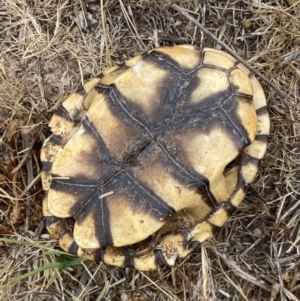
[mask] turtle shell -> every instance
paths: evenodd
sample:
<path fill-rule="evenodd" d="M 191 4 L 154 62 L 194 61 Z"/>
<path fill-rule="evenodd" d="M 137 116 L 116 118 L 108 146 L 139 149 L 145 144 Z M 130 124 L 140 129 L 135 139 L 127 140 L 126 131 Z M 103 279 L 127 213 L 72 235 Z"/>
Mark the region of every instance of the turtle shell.
<path fill-rule="evenodd" d="M 49 124 L 53 133 L 44 143 L 41 153 L 42 169 L 42 183 L 45 193 L 43 208 L 48 230 L 64 250 L 80 256 L 122 267 L 131 266 L 141 270 L 151 270 L 163 265 L 174 265 L 176 257 L 185 257 L 201 242 L 211 237 L 216 229 L 220 228 L 233 213 L 245 196 L 247 186 L 255 179 L 259 161 L 265 153 L 269 131 L 269 120 L 264 93 L 260 84 L 247 68 L 225 52 L 206 48 L 200 52 L 195 46 L 183 45 L 171 47 L 162 47 L 131 59 L 104 72 L 102 77 L 92 79 L 81 89 L 67 98 L 53 116 Z"/>

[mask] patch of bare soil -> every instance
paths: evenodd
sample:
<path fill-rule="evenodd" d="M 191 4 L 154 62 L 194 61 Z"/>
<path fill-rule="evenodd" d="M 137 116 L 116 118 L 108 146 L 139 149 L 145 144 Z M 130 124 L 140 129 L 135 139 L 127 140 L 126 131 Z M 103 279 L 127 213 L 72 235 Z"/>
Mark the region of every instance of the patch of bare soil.
<path fill-rule="evenodd" d="M 185 1 L 176 4 L 187 12 L 276 86 L 276 91 L 269 83 L 262 81 L 266 93 L 272 128 L 267 153 L 260 166 L 260 172 L 241 206 L 215 239 L 204 243 L 198 252 L 180 262 L 173 268 L 166 268 L 153 272 L 140 272 L 129 269 L 121 269 L 78 259 L 53 250 L 57 243 L 46 233 L 42 212 L 42 190 L 40 182 L 40 163 L 39 156 L 42 143 L 50 134 L 47 124 L 52 114 L 64 98 L 88 79 L 97 75 L 110 66 L 123 61 L 137 54 L 161 45 L 189 44 L 221 48 L 215 41 L 208 37 L 188 19 L 172 7 L 162 9 L 157 1 L 109 0 L 105 1 L 1 0 L 0 5 L 0 300 L 137 300 L 186 300 L 195 301 L 232 300 L 279 301 L 300 299 L 300 63 L 300 0 L 289 0 L 219 1 L 215 0 Z"/>

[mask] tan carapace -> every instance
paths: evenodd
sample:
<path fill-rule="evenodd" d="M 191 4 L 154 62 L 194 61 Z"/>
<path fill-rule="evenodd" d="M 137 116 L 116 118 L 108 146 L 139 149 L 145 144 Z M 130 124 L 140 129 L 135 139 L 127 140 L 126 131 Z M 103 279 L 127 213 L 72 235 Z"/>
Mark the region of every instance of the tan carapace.
<path fill-rule="evenodd" d="M 193 251 L 202 242 L 212 237 L 215 231 L 222 227 L 243 200 L 248 184 L 254 180 L 258 169 L 258 163 L 265 153 L 270 126 L 264 93 L 260 84 L 248 69 L 231 56 L 222 51 L 208 48 L 201 52 L 194 46 L 184 45 L 172 47 L 162 47 L 131 59 L 104 72 L 103 77 L 95 78 L 86 83 L 83 88 L 66 99 L 51 119 L 50 124 L 53 133 L 45 142 L 41 152 L 43 188 L 45 192 L 43 207 L 47 228 L 51 235 L 58 240 L 62 249 L 79 256 L 121 267 L 134 267 L 140 270 L 153 270 L 159 266 L 174 265 L 177 257 L 183 258 Z"/>

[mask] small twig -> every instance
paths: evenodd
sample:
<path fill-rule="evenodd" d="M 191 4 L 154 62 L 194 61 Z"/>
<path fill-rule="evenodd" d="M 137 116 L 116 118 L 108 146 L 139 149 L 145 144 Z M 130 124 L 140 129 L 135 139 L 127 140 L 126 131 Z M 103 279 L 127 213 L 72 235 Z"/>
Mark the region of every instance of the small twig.
<path fill-rule="evenodd" d="M 200 23 L 182 8 L 175 4 L 174 3 L 171 7 L 183 15 L 188 19 L 195 25 L 200 28 L 201 31 L 221 46 L 234 57 L 244 65 L 253 73 L 264 81 L 279 95 L 287 99 L 292 102 L 296 101 L 290 96 L 283 92 L 273 83 L 262 74 L 251 66 L 250 66 L 248 62 L 242 58 L 228 46 L 223 42 L 220 40 Z"/>

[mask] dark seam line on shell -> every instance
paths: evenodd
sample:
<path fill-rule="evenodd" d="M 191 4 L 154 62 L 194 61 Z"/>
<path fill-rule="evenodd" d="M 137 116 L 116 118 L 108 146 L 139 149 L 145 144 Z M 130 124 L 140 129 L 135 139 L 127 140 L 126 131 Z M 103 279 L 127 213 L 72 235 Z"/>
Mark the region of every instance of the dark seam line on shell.
<path fill-rule="evenodd" d="M 189 109 L 189 110 L 193 110 L 189 113 L 184 115 L 184 117 L 192 117 L 197 121 L 202 121 L 203 119 L 203 115 L 213 112 L 214 110 L 221 111 L 218 109 L 220 109 L 227 105 L 232 99 L 233 96 L 234 98 L 234 93 L 230 93 L 223 98 L 221 102 L 219 101 L 216 102 L 215 105 L 206 107 L 200 107 L 196 112 L 197 107 L 199 107 L 199 103 L 193 106 L 191 105 Z M 207 98 L 202 101 L 203 102 L 204 102 L 208 99 Z M 197 116 L 192 116 L 195 115 Z"/>
<path fill-rule="evenodd" d="M 109 210 L 106 202 L 106 198 L 99 199 L 99 188 L 89 194 L 87 198 L 84 199 L 84 201 L 78 202 L 70 208 L 69 213 L 81 224 L 81 219 L 85 219 L 88 214 L 93 214 L 93 220 L 96 221 L 100 220 L 101 227 L 101 231 L 99 231 L 99 225 L 97 222 L 95 225 L 95 231 L 97 239 L 101 246 L 109 245 L 113 244 L 112 236 L 110 231 L 109 222 Z M 93 202 L 99 210 L 92 210 L 88 206 L 91 203 L 93 206 Z M 89 209 L 85 211 L 86 206 Z M 95 202 L 95 198 L 98 200 Z"/>
<path fill-rule="evenodd" d="M 244 162 L 249 163 L 247 162 L 252 162 L 254 164 L 258 165 L 261 159 L 256 157 L 254 157 L 248 154 L 245 154 L 245 157 Z"/>
<path fill-rule="evenodd" d="M 200 103 L 195 103 L 197 104 L 189 104 L 187 108 L 185 108 L 184 117 L 189 117 L 195 115 L 204 114 L 218 107 L 218 105 L 210 106 L 205 108 L 201 107 Z M 201 67 L 196 67 L 196 69 L 194 69 L 189 72 L 183 77 L 182 78 L 182 82 L 183 82 L 179 91 L 177 101 L 176 100 L 177 106 L 180 102 L 181 97 L 182 98 L 182 91 L 188 91 L 194 83 L 190 82 L 188 86 L 183 87 L 183 85 L 188 78 L 190 77 L 194 79 L 195 80 L 197 80 L 197 73 L 200 68 Z M 172 121 L 174 120 L 174 116 L 180 116 L 179 111 L 180 108 L 181 110 L 181 107 L 176 106 L 176 109 L 171 120 Z M 183 94 L 183 99 L 186 105 L 186 103 L 187 97 L 188 96 Z M 202 116 L 200 117 L 199 115 L 199 119 L 203 118 Z M 198 108 L 197 112 L 195 109 L 197 109 Z M 188 112 L 191 111 L 190 113 Z"/>
<path fill-rule="evenodd" d="M 210 204 L 214 205 L 209 207 L 214 207 L 214 209 L 217 205 L 218 204 L 216 200 L 210 191 L 208 185 L 209 187 L 209 182 L 207 178 L 203 176 L 190 171 L 191 170 L 188 170 L 179 164 L 172 156 L 165 147 L 161 143 L 157 141 L 157 144 L 164 152 L 169 158 L 174 165 L 187 175 L 191 182 L 191 183 L 195 183 L 196 181 L 205 185 L 203 185 L 204 187 L 206 192 L 209 199 L 210 203 L 209 203 L 207 203 L 207 200 L 203 200 L 205 203 L 209 204 Z"/>
<path fill-rule="evenodd" d="M 68 232 L 66 228 L 64 228 L 64 231 L 60 233 L 58 238 L 58 242 L 60 242 L 61 239 L 66 235 L 71 235 L 73 239 L 73 236 Z"/>
<path fill-rule="evenodd" d="M 77 255 L 78 249 L 79 247 L 75 241 L 76 240 L 74 240 L 68 249 L 68 253 L 72 254 Z"/>
<path fill-rule="evenodd" d="M 246 190 L 246 186 L 249 184 L 247 183 L 246 182 L 242 172 L 242 168 L 247 165 L 247 163 L 249 160 L 250 156 L 245 153 L 242 153 L 242 156 L 238 170 L 238 173 L 237 184 L 229 199 L 230 201 L 235 196 L 237 191 L 242 188 L 245 192 Z M 256 158 L 255 158 L 256 160 L 258 159 Z"/>
<path fill-rule="evenodd" d="M 178 163 L 172 156 L 161 142 L 157 141 L 157 145 L 164 151 L 171 160 L 173 164 L 186 174 L 191 179 L 195 179 L 195 177 L 200 181 L 206 184 L 206 186 L 209 182 L 208 179 L 201 175 L 196 174 L 196 175 L 192 172 L 187 170 Z"/>
<path fill-rule="evenodd" d="M 60 220 L 61 219 L 54 216 L 46 216 L 45 219 L 46 226 L 47 228 L 54 224 Z"/>
<path fill-rule="evenodd" d="M 85 87 L 81 85 L 77 91 L 75 93 L 83 97 L 84 97 L 89 93 L 83 88 Z"/>
<path fill-rule="evenodd" d="M 169 205 L 162 199 L 158 196 L 157 196 L 153 190 L 148 187 L 146 188 L 143 184 L 138 181 L 137 182 L 133 176 L 132 176 L 128 170 L 125 170 L 126 175 L 142 190 L 143 190 L 146 195 L 147 195 L 157 203 L 167 210 L 166 211 L 164 214 L 170 216 L 174 214 L 176 212 L 174 208 Z"/>
<path fill-rule="evenodd" d="M 115 165 L 118 165 L 122 162 L 120 162 L 115 158 L 111 155 L 111 153 L 106 146 L 102 138 L 95 127 L 94 126 L 91 122 L 86 115 L 85 115 L 83 119 L 82 120 L 82 125 L 87 127 L 88 128 L 89 128 L 96 138 L 97 141 L 100 146 L 104 148 L 105 151 L 107 156 L 112 160 Z"/>
<path fill-rule="evenodd" d="M 146 57 L 153 60 L 154 62 L 158 63 L 159 67 L 165 70 L 167 65 L 173 69 L 177 70 L 179 73 L 187 75 L 187 74 L 189 71 L 180 66 L 172 57 L 162 52 L 161 52 L 154 50 Z"/>
<path fill-rule="evenodd" d="M 237 60 L 234 64 L 234 66 L 226 70 L 228 72 L 226 72 L 228 76 L 229 77 L 230 77 L 230 73 L 234 70 L 239 69 L 240 70 L 237 66 L 237 62 L 238 62 Z"/>
<path fill-rule="evenodd" d="M 117 171 L 103 183 L 101 185 L 102 189 L 103 188 L 109 184 L 111 182 L 120 174 L 122 174 L 123 171 L 121 170 L 119 171 Z"/>
<path fill-rule="evenodd" d="M 187 72 L 186 72 L 185 76 L 187 77 L 185 78 L 189 78 L 193 76 L 195 77 L 197 76 L 197 72 L 203 67 L 201 64 L 201 63 L 193 69 Z"/>
<path fill-rule="evenodd" d="M 61 135 L 53 134 L 48 138 L 47 144 L 48 143 L 52 143 L 50 144 L 57 146 L 55 145 L 59 145 L 62 140 L 62 136 Z"/>
<path fill-rule="evenodd" d="M 232 80 L 231 76 L 231 72 L 236 69 L 239 69 L 236 67 L 230 69 L 230 72 L 227 72 L 227 76 L 229 81 L 231 94 L 231 97 L 236 96 L 238 96 L 251 100 L 251 103 L 253 103 L 253 95 L 245 94 L 246 93 L 237 92 L 235 88 L 234 88 L 235 86 Z"/>
<path fill-rule="evenodd" d="M 58 179 L 54 178 L 57 176 L 53 175 L 52 176 L 52 183 L 54 182 L 58 184 L 64 185 L 72 187 L 73 186 L 77 187 L 94 188 L 98 187 L 98 184 L 90 184 L 82 183 L 81 181 L 80 185 L 78 182 L 73 182 L 73 180 L 71 179 Z"/>
<path fill-rule="evenodd" d="M 134 259 L 133 257 L 125 256 L 124 261 L 124 267 L 128 267 L 133 268 L 135 267 Z"/>
<path fill-rule="evenodd" d="M 261 116 L 269 113 L 268 112 L 267 106 L 264 106 L 258 109 L 256 109 L 256 114 L 259 116 Z"/>
<path fill-rule="evenodd" d="M 146 130 L 151 137 L 154 138 L 154 136 L 150 130 L 149 130 L 147 126 L 133 116 L 129 111 L 124 105 L 122 102 L 122 97 L 119 92 L 118 88 L 113 84 L 112 83 L 110 93 L 115 95 L 113 99 L 116 99 L 117 103 L 120 107 L 131 119 L 133 121 L 145 130 Z"/>
<path fill-rule="evenodd" d="M 107 202 L 107 200 L 104 196 L 104 198 L 100 200 L 99 201 L 96 205 L 99 209 L 100 206 L 100 211 L 101 212 L 100 216 L 101 224 L 101 228 L 100 230 L 97 223 L 96 225 L 96 230 L 95 228 L 97 240 L 99 241 L 101 247 L 114 244 L 110 226 L 110 214 Z M 98 214 L 100 212 L 96 210 L 94 212 L 94 220 L 98 220 L 99 216 Z"/>
<path fill-rule="evenodd" d="M 237 191 L 242 188 L 246 193 L 246 191 L 248 183 L 246 183 L 244 176 L 242 172 L 242 167 L 245 166 L 246 166 L 249 157 L 246 153 L 242 159 L 240 166 L 239 164 L 238 174 L 237 185 L 235 189 L 232 193 L 230 197 L 230 200 L 235 196 Z M 258 159 L 256 158 L 255 158 L 256 160 Z"/>
<path fill-rule="evenodd" d="M 109 85 L 103 84 L 99 82 L 95 85 L 94 89 L 99 93 L 104 93 L 106 96 L 105 92 L 108 93 L 110 93 L 108 92 L 112 89 L 111 85 L 113 84 Z"/>
<path fill-rule="evenodd" d="M 41 161 L 42 165 L 42 172 L 49 173 L 51 171 L 53 163 L 53 161 Z"/>
<path fill-rule="evenodd" d="M 215 235 L 216 237 L 216 235 L 220 230 L 223 227 L 220 227 L 214 224 L 210 221 L 208 219 L 213 216 L 215 215 L 213 214 L 211 215 L 210 216 L 206 218 L 204 222 L 210 225 L 211 227 L 211 231 L 214 237 Z"/>
<path fill-rule="evenodd" d="M 205 184 L 204 187 L 205 187 L 206 195 L 203 199 L 206 204 L 209 205 L 207 204 L 211 204 L 214 206 L 211 206 L 215 209 L 216 208 L 218 204 L 214 196 L 210 190 L 208 186 L 208 185 Z M 210 203 L 207 202 L 206 197 L 207 195 L 209 198 Z"/>
<path fill-rule="evenodd" d="M 233 91 L 235 92 L 232 92 L 233 96 L 236 96 L 245 98 L 249 103 L 253 103 L 253 95 L 243 93 L 237 92 Z"/>
<path fill-rule="evenodd" d="M 228 122 L 229 120 L 229 122 L 234 129 L 236 130 L 237 134 L 239 134 L 241 139 L 247 144 L 245 145 L 249 145 L 250 143 L 251 142 L 246 133 L 246 129 L 244 133 L 241 131 L 231 119 L 229 115 L 227 113 L 223 108 L 222 106 L 220 109 L 220 110 L 223 114 L 224 118 L 225 116 Z"/>
<path fill-rule="evenodd" d="M 96 190 L 89 194 L 88 195 L 88 196 L 84 198 L 84 201 L 77 201 L 75 205 L 71 206 L 71 208 L 69 211 L 69 212 L 74 218 L 76 220 L 81 218 L 80 215 L 83 210 L 89 205 L 89 203 L 93 201 L 95 197 L 98 197 L 100 191 Z M 100 199 L 99 202 L 101 203 Z M 80 207 L 78 205 L 79 203 Z"/>
<path fill-rule="evenodd" d="M 104 257 L 106 249 L 106 247 L 101 247 L 101 248 L 94 250 L 93 257 L 94 261 L 98 263 L 98 262 L 102 262 L 104 261 Z"/>
<path fill-rule="evenodd" d="M 267 143 L 268 137 L 268 135 L 264 134 L 258 134 L 257 136 L 256 134 L 255 140 L 261 142 Z"/>
<path fill-rule="evenodd" d="M 216 214 L 217 210 L 215 212 L 208 217 L 206 218 L 204 222 L 205 222 L 211 226 L 212 228 L 212 232 L 215 237 L 216 232 L 220 230 L 222 227 L 221 225 L 221 227 L 212 223 L 213 222 L 209 221 L 209 218 L 213 217 Z"/>
<path fill-rule="evenodd" d="M 189 89 L 187 87 L 183 87 L 188 78 L 188 76 L 182 76 L 179 81 L 178 79 L 179 86 L 178 93 L 175 93 L 177 96 L 175 103 L 176 103 L 175 109 L 173 113 L 172 115 L 171 113 L 169 120 L 168 119 L 168 118 L 164 120 L 164 122 L 156 129 L 155 134 L 156 137 L 163 133 L 170 123 L 174 122 L 174 120 L 179 119 L 183 119 L 179 117 L 183 115 L 181 115 L 181 112 L 182 108 L 180 105 L 180 100 L 184 99 L 184 102 L 186 102 L 187 96 L 183 93 L 181 92 Z M 184 117 L 190 117 L 191 114 L 188 113 L 188 110 L 192 110 L 191 104 L 188 109 L 185 109 L 185 113 Z M 202 109 L 201 113 L 205 113 L 207 109 Z M 190 72 L 192 73 L 195 71 L 193 70 Z M 189 83 L 190 86 L 193 83 Z M 168 120 L 167 122 L 165 121 Z"/>
<path fill-rule="evenodd" d="M 163 129 L 163 125 L 161 128 L 157 129 L 157 132 L 155 133 L 152 132 L 143 122 L 139 120 L 131 114 L 129 110 L 131 108 L 126 108 L 122 101 L 123 98 L 116 86 L 113 84 L 110 86 L 105 86 L 105 90 L 109 90 L 109 94 L 113 94 L 112 99 L 112 100 L 116 100 L 118 102 L 116 104 L 128 115 L 131 120 L 132 121 L 137 124 L 145 130 L 149 134 L 152 139 Z M 216 106 L 212 107 L 214 108 L 210 107 L 204 110 L 202 107 L 201 111 L 203 114 L 207 111 L 213 110 Z M 227 101 L 229 99 L 226 99 L 226 103 Z M 194 72 L 194 70 L 191 71 Z"/>
<path fill-rule="evenodd" d="M 188 238 L 190 235 L 190 231 L 188 230 L 182 230 L 177 232 L 180 236 L 181 234 L 182 240 L 182 241 L 184 249 L 186 249 L 188 245 L 189 240 Z"/>
<path fill-rule="evenodd" d="M 205 115 L 205 114 L 215 110 L 220 111 L 218 110 L 222 108 L 225 106 L 231 101 L 232 101 L 232 97 L 234 97 L 234 93 L 230 93 L 223 98 L 221 102 L 219 101 L 216 102 L 215 105 L 207 107 L 200 107 L 196 112 L 196 110 L 199 105 L 199 103 L 198 103 L 192 107 L 191 105 L 190 108 L 193 111 L 185 115 L 185 117 L 191 117 L 195 118 L 196 121 L 200 121 L 203 120 L 203 116 L 201 115 Z M 205 102 L 207 98 L 202 101 L 203 102 Z M 195 115 L 199 115 L 199 117 L 197 116 L 192 116 Z"/>
<path fill-rule="evenodd" d="M 55 112 L 54 116 L 58 116 L 70 122 L 75 123 L 79 121 L 80 120 L 73 119 L 70 115 L 68 111 L 62 106 L 64 105 L 60 105 L 56 112 Z"/>
<path fill-rule="evenodd" d="M 242 173 L 242 167 L 246 165 L 245 163 L 252 158 L 256 160 L 257 161 L 259 161 L 259 159 L 251 157 L 251 156 L 245 154 L 245 156 L 243 160 L 242 159 L 243 163 L 239 166 L 238 173 L 238 179 L 237 184 L 234 190 L 231 194 L 227 201 L 223 203 L 219 203 L 214 212 L 205 219 L 205 221 L 209 221 L 207 220 L 212 216 L 220 209 L 225 205 L 223 204 L 229 204 L 235 208 L 236 208 L 232 203 L 232 199 L 236 196 L 236 192 L 241 189 L 245 191 L 246 192 L 248 184 L 245 180 Z"/>
<path fill-rule="evenodd" d="M 226 212 L 228 217 L 229 217 L 233 215 L 237 208 L 231 203 L 231 198 L 230 200 L 226 201 L 223 206 L 223 208 Z"/>
<path fill-rule="evenodd" d="M 187 249 L 190 250 L 191 253 L 195 251 L 200 247 L 201 243 L 198 241 L 190 241 L 189 243 L 188 241 Z"/>
<path fill-rule="evenodd" d="M 115 64 L 119 67 L 115 70 L 113 71 L 122 70 L 126 70 L 130 68 L 130 67 L 126 65 L 126 61 L 118 64 Z"/>
<path fill-rule="evenodd" d="M 187 119 L 188 118 L 193 118 L 196 122 L 201 121 L 203 121 L 203 116 L 211 111 L 213 112 L 215 110 L 219 108 L 219 106 L 217 103 L 216 105 L 209 107 L 203 108 L 199 108 L 199 110 L 194 110 L 192 109 L 194 108 L 190 107 L 191 112 L 188 113 L 188 112 L 184 114 L 183 118 Z M 174 119 L 170 121 L 172 122 Z"/>
<path fill-rule="evenodd" d="M 108 92 L 114 95 L 112 98 L 118 102 L 118 104 L 123 110 L 131 119 L 132 121 L 136 123 L 148 132 L 153 139 L 156 134 L 152 133 L 145 124 L 141 122 L 132 115 L 122 102 L 122 97 L 119 92 L 118 88 L 113 84 L 110 86 L 105 86 L 105 89 L 110 91 Z M 180 167 L 182 171 L 183 171 L 192 179 L 194 179 L 194 176 L 187 171 L 182 167 Z M 214 207 L 217 203 L 213 196 L 211 195 L 210 194 L 210 199 Z M 174 162 L 176 162 L 174 158 L 173 159 L 165 148 L 164 150 L 172 159 L 173 163 L 175 163 L 178 167 L 179 165 Z M 201 178 L 201 180 L 205 179 L 208 184 L 208 180 L 204 178 Z M 209 191 L 208 187 L 206 187 L 206 190 Z M 199 178 L 198 174 L 196 178 Z M 158 129 L 159 133 L 160 129 Z"/>
<path fill-rule="evenodd" d="M 97 142 L 104 151 L 104 156 L 105 154 L 108 158 L 107 163 L 113 164 L 116 166 L 118 166 L 122 163 L 115 158 L 111 155 L 111 153 L 106 146 L 102 138 L 97 130 L 87 116 L 85 115 L 83 119 L 82 120 L 82 124 L 83 128 L 88 129 L 89 129 L 96 139 Z M 103 183 L 102 184 L 103 188 L 105 186 L 114 179 L 117 175 L 121 173 L 121 171 L 116 171 L 108 180 Z M 80 186 L 80 183 L 79 185 L 76 186 Z M 107 87 L 106 85 L 105 88 Z"/>
<path fill-rule="evenodd" d="M 162 267 L 169 266 L 161 250 L 159 249 L 158 249 L 154 250 L 154 252 L 155 262 L 157 266 Z"/>
<path fill-rule="evenodd" d="M 207 68 L 216 70 L 224 72 L 228 76 L 229 73 L 231 69 L 235 69 L 234 67 L 230 69 L 227 69 L 223 68 L 208 64 L 203 63 L 203 64 L 198 70 L 202 68 Z"/>

